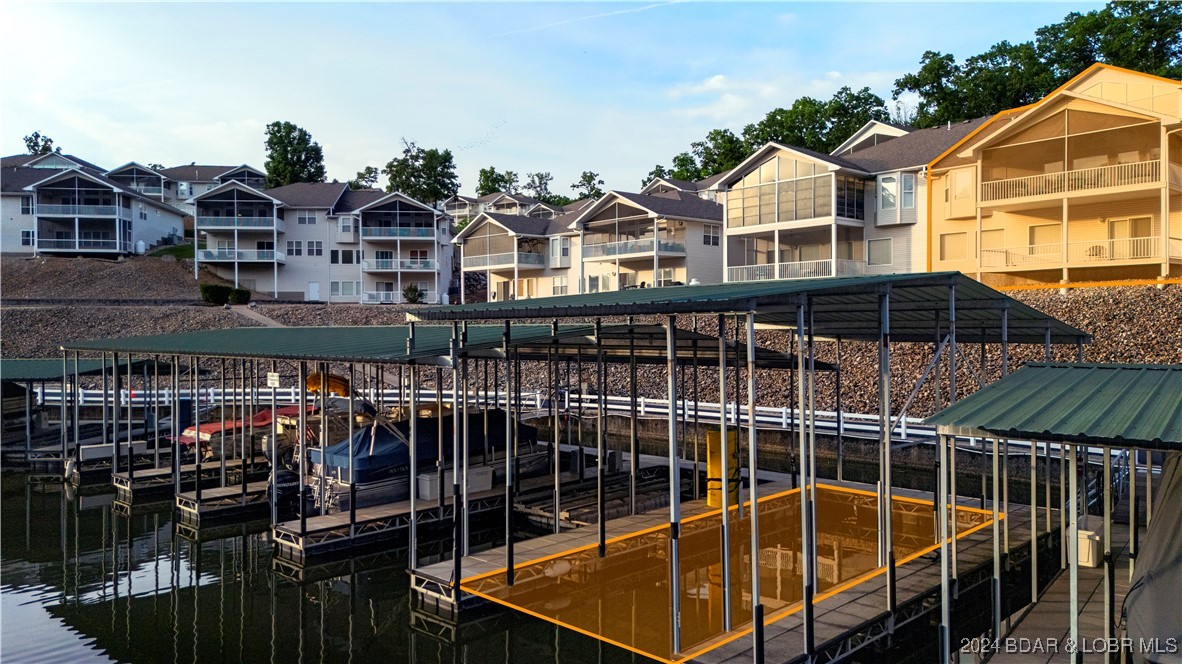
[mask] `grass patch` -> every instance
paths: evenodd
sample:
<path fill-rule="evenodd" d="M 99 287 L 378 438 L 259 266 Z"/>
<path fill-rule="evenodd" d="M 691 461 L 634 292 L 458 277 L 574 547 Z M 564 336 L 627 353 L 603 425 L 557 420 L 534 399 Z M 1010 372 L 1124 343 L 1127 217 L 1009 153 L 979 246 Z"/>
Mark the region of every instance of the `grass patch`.
<path fill-rule="evenodd" d="M 155 256 L 159 256 L 170 255 L 174 256 L 178 259 L 193 259 L 195 255 L 194 245 L 186 243 L 182 244 L 163 247 L 152 252 L 148 255 Z"/>

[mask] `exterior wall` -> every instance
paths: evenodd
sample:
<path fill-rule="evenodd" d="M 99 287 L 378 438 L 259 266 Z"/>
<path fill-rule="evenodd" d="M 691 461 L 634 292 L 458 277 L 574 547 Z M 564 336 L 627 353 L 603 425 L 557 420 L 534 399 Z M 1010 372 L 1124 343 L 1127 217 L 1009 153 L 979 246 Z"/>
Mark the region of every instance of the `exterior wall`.
<path fill-rule="evenodd" d="M 0 254 L 9 255 L 34 255 L 36 246 L 21 246 L 21 230 L 36 230 L 36 218 L 30 214 L 21 214 L 21 195 L 13 193 L 0 196 Z"/>
<path fill-rule="evenodd" d="M 686 257 L 684 261 L 689 271 L 679 280 L 688 284 L 692 279 L 696 279 L 702 284 L 718 284 L 724 282 L 724 262 L 720 236 L 720 244 L 716 246 L 705 244 L 705 230 L 706 224 L 701 222 L 687 222 L 685 232 Z M 721 220 L 718 224 L 720 235 L 723 233 Z"/>
<path fill-rule="evenodd" d="M 149 247 L 158 243 L 172 232 L 181 237 L 184 233 L 183 216 L 179 213 L 173 213 L 152 205 L 137 201 L 133 203 L 132 240 L 133 244 L 141 239 Z M 146 220 L 139 217 L 140 205 L 148 217 Z"/>

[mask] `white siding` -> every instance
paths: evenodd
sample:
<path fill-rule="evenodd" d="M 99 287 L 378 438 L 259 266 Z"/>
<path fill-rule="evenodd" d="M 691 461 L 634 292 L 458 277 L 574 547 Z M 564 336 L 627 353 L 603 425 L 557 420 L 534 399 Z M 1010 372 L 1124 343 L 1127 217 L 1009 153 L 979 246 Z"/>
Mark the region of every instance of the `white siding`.
<path fill-rule="evenodd" d="M 34 247 L 21 246 L 21 230 L 36 230 L 36 218 L 31 215 L 21 214 L 21 195 L 13 193 L 0 196 L 0 253 L 4 254 L 33 255 Z"/>

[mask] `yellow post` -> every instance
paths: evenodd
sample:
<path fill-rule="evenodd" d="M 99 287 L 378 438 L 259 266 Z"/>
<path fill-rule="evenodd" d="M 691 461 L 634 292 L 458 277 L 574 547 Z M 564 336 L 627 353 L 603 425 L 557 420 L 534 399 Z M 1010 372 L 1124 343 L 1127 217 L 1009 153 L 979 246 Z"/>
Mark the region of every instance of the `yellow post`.
<path fill-rule="evenodd" d="M 711 507 L 722 507 L 722 448 L 720 432 L 715 430 L 706 431 L 707 465 L 707 504 Z M 730 428 L 727 432 L 728 469 L 730 476 L 728 505 L 732 507 L 737 505 L 739 498 L 739 477 L 740 469 L 739 458 L 738 431 Z"/>

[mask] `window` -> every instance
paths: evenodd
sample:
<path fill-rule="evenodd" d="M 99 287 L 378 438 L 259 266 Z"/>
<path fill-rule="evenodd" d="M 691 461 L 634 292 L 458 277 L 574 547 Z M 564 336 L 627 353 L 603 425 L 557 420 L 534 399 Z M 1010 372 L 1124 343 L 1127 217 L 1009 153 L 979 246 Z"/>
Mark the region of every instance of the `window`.
<path fill-rule="evenodd" d="M 865 220 L 864 197 L 866 183 L 860 179 L 838 175 L 836 181 L 836 206 L 835 215 L 847 218 Z"/>
<path fill-rule="evenodd" d="M 674 268 L 663 268 L 658 270 L 657 275 L 657 281 L 656 285 L 659 287 L 673 285 L 675 279 Z"/>
<path fill-rule="evenodd" d="M 412 261 L 425 261 L 429 258 L 428 254 L 428 250 L 424 249 L 413 249 L 409 251 L 409 256 Z"/>
<path fill-rule="evenodd" d="M 587 276 L 587 293 L 596 293 L 600 292 L 600 276 Z"/>
<path fill-rule="evenodd" d="M 915 205 L 915 174 L 911 173 L 904 173 L 902 176 L 902 209 L 914 209 Z"/>
<path fill-rule="evenodd" d="M 31 230 L 21 230 L 21 246 L 34 246 L 35 236 L 35 231 Z"/>
<path fill-rule="evenodd" d="M 705 224 L 703 240 L 705 246 L 720 246 L 721 242 L 721 226 L 714 224 Z"/>
<path fill-rule="evenodd" d="M 302 225 L 314 225 L 316 222 L 316 213 L 312 211 L 301 210 L 297 212 L 297 224 Z"/>
<path fill-rule="evenodd" d="M 570 237 L 555 237 L 550 239 L 550 255 L 549 259 L 551 268 L 565 268 L 570 266 Z"/>
<path fill-rule="evenodd" d="M 885 176 L 880 179 L 880 209 L 885 210 L 894 210 L 897 205 L 897 201 L 896 178 L 892 176 Z"/>
<path fill-rule="evenodd" d="M 330 250 L 330 264 L 354 264 L 356 258 L 356 262 L 360 262 L 361 258 L 359 250 L 346 249 L 342 250 Z"/>
<path fill-rule="evenodd" d="M 323 241 L 307 241 L 307 256 L 323 256 Z"/>
<path fill-rule="evenodd" d="M 981 250 L 992 250 L 1004 248 L 1005 238 L 1005 233 L 1004 229 L 995 229 L 991 230 L 983 230 L 981 233 Z"/>
<path fill-rule="evenodd" d="M 330 281 L 330 296 L 355 296 L 361 294 L 361 283 L 358 281 Z"/>
<path fill-rule="evenodd" d="M 892 238 L 882 238 L 867 240 L 867 266 L 878 266 L 891 265 L 893 261 L 892 256 Z"/>
<path fill-rule="evenodd" d="M 1058 224 L 1031 226 L 1029 229 L 1029 244 L 1033 247 L 1056 245 L 1060 244 L 1060 233 Z"/>
<path fill-rule="evenodd" d="M 964 170 L 953 171 L 951 175 L 951 180 L 952 196 L 954 200 L 964 200 L 973 198 L 973 174 L 971 170 L 963 169 Z"/>
<path fill-rule="evenodd" d="M 564 295 L 568 294 L 568 279 L 565 275 L 560 277 L 554 277 L 552 281 L 552 295 Z"/>
<path fill-rule="evenodd" d="M 338 219 L 339 228 L 339 232 L 349 234 L 353 233 L 353 222 L 351 216 L 343 216 Z"/>
<path fill-rule="evenodd" d="M 21 209 L 20 213 L 23 215 L 29 215 L 33 214 L 33 196 L 22 196 L 20 200 Z"/>
<path fill-rule="evenodd" d="M 178 195 L 188 195 L 190 190 L 189 183 L 187 182 L 177 182 L 177 189 Z"/>
<path fill-rule="evenodd" d="M 147 220 L 148 216 L 145 206 L 141 203 L 139 206 L 139 218 L 142 220 Z"/>
<path fill-rule="evenodd" d="M 295 241 L 289 240 L 287 243 L 287 256 L 302 256 L 303 241 Z"/>
<path fill-rule="evenodd" d="M 940 237 L 940 259 L 945 261 L 962 260 L 967 257 L 967 233 L 956 233 L 942 234 Z"/>

